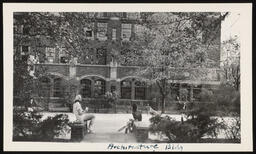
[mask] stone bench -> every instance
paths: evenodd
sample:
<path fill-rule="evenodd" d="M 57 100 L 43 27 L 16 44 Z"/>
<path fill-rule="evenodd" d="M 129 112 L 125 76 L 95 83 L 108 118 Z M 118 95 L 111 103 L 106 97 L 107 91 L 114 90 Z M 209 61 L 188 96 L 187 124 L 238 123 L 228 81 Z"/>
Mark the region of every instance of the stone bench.
<path fill-rule="evenodd" d="M 69 125 L 71 128 L 71 141 L 79 141 L 83 140 L 84 137 L 87 133 L 87 121 L 84 123 L 79 122 L 75 121 L 75 122 L 69 124 Z"/>
<path fill-rule="evenodd" d="M 147 138 L 148 140 L 149 127 L 149 123 L 140 121 L 136 121 L 134 122 L 133 131 L 138 142 L 142 142 L 146 140 Z"/>

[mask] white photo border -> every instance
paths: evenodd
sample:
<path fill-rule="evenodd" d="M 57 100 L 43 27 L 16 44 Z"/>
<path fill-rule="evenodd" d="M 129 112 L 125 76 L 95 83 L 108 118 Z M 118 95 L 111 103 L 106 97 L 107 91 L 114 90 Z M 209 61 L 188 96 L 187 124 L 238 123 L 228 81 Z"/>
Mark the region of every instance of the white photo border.
<path fill-rule="evenodd" d="M 12 104 L 13 98 L 13 36 L 13 12 L 29 12 L 33 11 L 42 12 L 239 12 L 241 15 L 239 22 L 241 30 L 241 90 L 241 143 L 232 144 L 226 143 L 214 143 L 210 144 L 202 143 L 197 144 L 179 143 L 184 147 L 182 151 L 252 151 L 253 147 L 252 120 L 252 54 L 252 3 L 198 3 L 194 4 L 188 3 L 151 3 L 139 3 L 105 4 L 96 4 L 92 3 L 88 4 L 82 3 L 79 4 L 71 3 L 3 3 L 3 28 L 4 74 L 4 131 L 3 135 L 4 139 L 4 151 L 108 151 L 107 146 L 111 143 L 75 143 L 29 142 L 12 142 L 13 108 Z M 163 151 L 167 152 L 164 148 L 166 144 L 158 144 L 159 148 L 155 151 Z M 140 143 L 115 143 L 119 145 L 137 145 Z M 117 149 L 111 151 L 126 151 Z M 131 151 L 141 151 L 136 149 Z M 175 152 L 180 150 L 171 150 Z M 143 151 L 151 151 L 150 149 Z"/>

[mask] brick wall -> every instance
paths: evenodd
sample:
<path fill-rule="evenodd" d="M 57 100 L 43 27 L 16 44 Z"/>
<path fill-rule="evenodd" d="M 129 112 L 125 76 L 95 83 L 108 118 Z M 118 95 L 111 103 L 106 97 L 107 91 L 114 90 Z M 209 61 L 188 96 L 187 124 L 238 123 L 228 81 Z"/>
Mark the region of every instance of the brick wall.
<path fill-rule="evenodd" d="M 98 75 L 102 76 L 106 78 L 109 78 L 110 70 L 109 66 L 105 66 L 101 65 L 102 66 L 88 65 L 82 65 L 84 66 L 80 65 L 80 67 L 78 64 L 77 69 L 77 73 L 76 71 L 77 75 L 75 76 L 80 77 L 81 77 L 85 75 Z"/>

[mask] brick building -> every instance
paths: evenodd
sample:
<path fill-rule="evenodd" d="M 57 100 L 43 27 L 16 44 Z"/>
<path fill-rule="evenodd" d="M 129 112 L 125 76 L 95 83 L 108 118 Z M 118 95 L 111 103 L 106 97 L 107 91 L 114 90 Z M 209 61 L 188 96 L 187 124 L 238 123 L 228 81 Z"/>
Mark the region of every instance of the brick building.
<path fill-rule="evenodd" d="M 90 44 L 90 47 L 86 49 L 88 54 L 82 54 L 78 57 L 71 57 L 67 55 L 68 49 L 64 47 L 56 47 L 56 43 L 49 36 L 36 36 L 28 35 L 33 29 L 27 25 L 17 24 L 15 21 L 23 17 L 21 12 L 14 15 L 14 52 L 18 52 L 22 55 L 29 55 L 34 57 L 35 62 L 34 66 L 35 70 L 41 65 L 47 70 L 44 75 L 40 78 L 40 86 L 35 88 L 35 98 L 46 99 L 54 104 L 60 104 L 64 102 L 66 96 L 72 97 L 79 92 L 86 103 L 92 104 L 98 99 L 103 97 L 106 92 L 111 92 L 116 91 L 120 96 L 118 103 L 128 105 L 132 102 L 137 102 L 143 104 L 152 102 L 153 97 L 152 93 L 156 91 L 154 85 L 148 85 L 140 80 L 140 78 L 132 73 L 140 66 L 127 65 L 117 62 L 112 54 L 114 52 L 123 52 L 122 47 L 135 39 L 136 32 L 138 29 L 136 23 L 141 20 L 141 13 L 109 12 L 103 13 L 92 13 L 94 20 L 89 24 L 84 27 L 82 31 Z M 189 91 L 188 100 L 197 100 L 202 87 L 211 88 L 219 84 L 220 78 L 218 73 L 220 56 L 220 32 L 219 30 L 214 50 L 209 49 L 209 55 L 216 64 L 213 68 L 209 69 L 209 76 L 210 80 L 198 82 L 190 79 L 189 75 L 191 70 L 181 70 L 185 79 L 178 83 L 176 90 L 171 93 L 179 97 L 179 89 L 185 88 Z M 34 55 L 33 48 L 45 54 L 38 56 Z M 71 82 L 73 86 L 63 86 Z M 66 93 L 73 91 L 71 96 Z M 207 36 L 202 35 L 202 39 Z M 36 44 L 32 48 L 32 43 Z M 172 101 L 176 101 L 174 96 Z"/>

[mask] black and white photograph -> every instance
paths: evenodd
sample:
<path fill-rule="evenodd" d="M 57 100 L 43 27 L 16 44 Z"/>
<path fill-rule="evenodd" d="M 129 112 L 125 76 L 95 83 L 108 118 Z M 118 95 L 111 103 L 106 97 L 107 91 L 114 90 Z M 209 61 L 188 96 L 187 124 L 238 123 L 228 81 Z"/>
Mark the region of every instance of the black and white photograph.
<path fill-rule="evenodd" d="M 152 9 L 130 9 L 132 5 L 123 9 L 114 5 L 98 10 L 86 3 L 83 9 L 74 10 L 76 5 L 66 10 L 50 9 L 46 6 L 31 5 L 32 9 L 18 9 L 19 3 L 8 14 L 11 25 L 6 26 L 12 35 L 5 34 L 6 40 L 11 51 L 4 50 L 4 56 L 8 52 L 8 62 L 5 57 L 5 68 L 9 69 L 11 78 L 4 78 L 8 85 L 8 100 L 5 99 L 4 104 L 9 104 L 8 113 L 10 121 L 4 121 L 10 126 L 8 130 L 8 143 L 13 143 L 24 147 L 19 149 L 27 150 L 24 145 L 29 148 L 29 143 L 41 145 L 56 143 L 65 149 L 70 144 L 81 147 L 81 151 L 93 150 L 114 151 L 185 151 L 193 145 L 204 145 L 211 143 L 213 151 L 228 148 L 232 145 L 238 148 L 247 150 L 251 148 L 252 138 L 250 113 L 252 104 L 251 95 L 251 89 L 241 85 L 251 85 L 251 75 L 244 76 L 246 64 L 242 63 L 242 54 L 251 55 L 251 48 L 245 48 L 245 32 L 248 28 L 244 24 L 244 15 L 249 14 L 243 9 L 236 11 L 225 9 L 207 9 L 203 10 L 177 9 Z M 242 128 L 242 120 L 249 120 L 244 124 Z M 223 146 L 218 149 L 214 144 Z M 244 103 L 242 97 L 248 97 Z M 167 4 L 173 8 L 175 4 Z M 243 148 L 245 141 L 248 146 Z M 248 137 L 243 132 L 249 133 Z"/>

